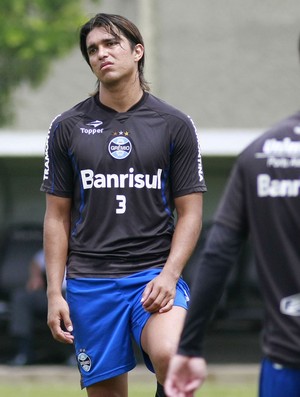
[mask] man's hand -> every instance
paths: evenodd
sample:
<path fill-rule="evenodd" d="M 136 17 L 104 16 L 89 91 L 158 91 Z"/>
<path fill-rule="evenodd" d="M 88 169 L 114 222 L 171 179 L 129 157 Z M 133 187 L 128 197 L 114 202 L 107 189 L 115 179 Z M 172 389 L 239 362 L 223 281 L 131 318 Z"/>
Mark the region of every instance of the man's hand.
<path fill-rule="evenodd" d="M 145 310 L 151 313 L 158 312 L 163 313 L 171 310 L 173 305 L 176 292 L 176 288 L 177 280 L 162 271 L 158 276 L 148 283 L 143 293 L 141 301 Z"/>
<path fill-rule="evenodd" d="M 59 295 L 59 296 L 48 298 L 48 319 L 47 323 L 52 333 L 54 339 L 58 341 L 63 343 L 72 344 L 74 340 L 72 333 L 73 329 L 72 323 L 70 317 L 68 304 L 67 303 L 63 296 Z"/>
<path fill-rule="evenodd" d="M 206 363 L 204 359 L 199 357 L 192 357 L 184 356 L 177 354 L 171 359 L 166 379 L 164 384 L 165 392 L 168 397 L 193 397 L 196 390 L 202 385 L 205 380 L 207 376 L 207 368 Z"/>

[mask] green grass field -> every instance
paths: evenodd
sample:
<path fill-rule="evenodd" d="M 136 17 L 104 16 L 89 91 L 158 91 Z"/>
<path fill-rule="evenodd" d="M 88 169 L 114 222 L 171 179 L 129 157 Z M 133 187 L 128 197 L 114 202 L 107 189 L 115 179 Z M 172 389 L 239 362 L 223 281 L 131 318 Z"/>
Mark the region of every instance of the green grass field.
<path fill-rule="evenodd" d="M 86 390 L 80 390 L 78 370 L 74 367 L 58 366 L 37 366 L 15 367 L 0 366 L 0 397 L 86 397 Z M 196 396 L 211 397 L 257 397 L 258 369 L 258 365 L 236 365 L 221 365 L 209 366 L 209 376 L 203 386 L 196 394 Z M 143 366 L 137 366 L 134 370 L 129 372 L 129 397 L 154 397 L 155 394 L 156 382 L 155 376 Z"/>
<path fill-rule="evenodd" d="M 14 384 L 6 384 L 2 382 L 0 386 L 0 396 L 11 397 L 82 397 L 86 396 L 86 392 L 79 390 L 78 384 L 60 384 L 33 382 L 27 381 Z M 256 383 L 253 382 L 236 384 L 207 381 L 201 389 L 197 392 L 196 396 L 211 397 L 256 397 Z M 150 383 L 146 382 L 140 383 L 136 382 L 130 385 L 129 393 L 129 397 L 154 397 L 154 386 L 152 382 Z"/>

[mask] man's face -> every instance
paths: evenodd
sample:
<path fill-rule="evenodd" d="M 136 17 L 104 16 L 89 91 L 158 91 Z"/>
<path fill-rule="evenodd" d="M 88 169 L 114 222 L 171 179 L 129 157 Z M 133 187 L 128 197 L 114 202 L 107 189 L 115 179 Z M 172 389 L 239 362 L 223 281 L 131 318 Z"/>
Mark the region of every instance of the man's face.
<path fill-rule="evenodd" d="M 95 27 L 88 35 L 86 41 L 90 65 L 94 73 L 103 85 L 114 85 L 123 80 L 130 81 L 132 77 L 136 78 L 138 66 L 138 62 L 143 55 L 144 50 L 142 45 L 138 44 L 132 49 L 128 40 L 121 34 L 119 38 L 110 33 L 103 27 Z"/>

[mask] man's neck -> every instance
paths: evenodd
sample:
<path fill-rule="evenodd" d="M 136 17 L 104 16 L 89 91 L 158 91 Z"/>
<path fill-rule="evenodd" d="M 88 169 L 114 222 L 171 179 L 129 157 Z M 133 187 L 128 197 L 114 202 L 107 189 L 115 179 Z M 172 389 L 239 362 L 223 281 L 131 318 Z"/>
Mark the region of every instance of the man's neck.
<path fill-rule="evenodd" d="M 122 88 L 118 87 L 107 87 L 100 84 L 99 97 L 100 102 L 106 106 L 111 108 L 120 113 L 126 112 L 140 100 L 143 94 L 143 90 L 141 89 L 140 84 L 136 85 L 134 84 L 130 86 L 131 87 L 126 86 Z"/>

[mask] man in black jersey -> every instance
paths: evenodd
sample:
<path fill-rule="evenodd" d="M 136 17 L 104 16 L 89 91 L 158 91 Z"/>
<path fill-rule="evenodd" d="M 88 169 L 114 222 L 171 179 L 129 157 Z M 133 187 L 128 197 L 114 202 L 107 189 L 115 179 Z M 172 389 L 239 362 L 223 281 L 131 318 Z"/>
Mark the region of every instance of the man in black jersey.
<path fill-rule="evenodd" d="M 206 189 L 203 175 L 199 141 L 193 122 L 188 116 L 150 94 L 144 76 L 144 48 L 142 36 L 134 24 L 119 15 L 98 14 L 80 29 L 81 52 L 98 80 L 98 89 L 95 94 L 57 117 L 51 124 L 46 144 L 44 175 L 42 189 L 46 194 L 47 204 L 44 225 L 44 243 L 47 273 L 48 323 L 54 338 L 65 343 L 74 343 L 83 387 L 87 387 L 88 397 L 127 396 L 127 372 L 136 366 L 131 337 L 140 345 L 148 368 L 156 374 L 158 385 L 156 396 L 164 396 L 163 386 L 169 359 L 175 353 L 186 312 L 190 291 L 180 275 L 195 246 L 201 230 L 202 210 L 202 194 Z M 67 300 L 62 296 L 61 287 L 66 267 Z M 178 213 L 175 225 L 174 210 Z"/>
<path fill-rule="evenodd" d="M 250 233 L 252 241 L 265 309 L 262 343 L 264 356 L 261 367 L 259 397 L 300 397 L 300 206 L 300 111 L 277 124 L 247 147 L 239 156 L 233 169 L 227 186 L 216 213 L 213 225 L 208 235 L 197 273 L 194 278 L 191 297 L 191 303 L 181 337 L 177 354 L 171 360 L 165 385 L 166 394 L 171 397 L 189 397 L 194 395 L 194 391 L 204 382 L 207 372 L 205 359 L 203 357 L 203 342 L 205 327 L 224 289 L 226 279 L 231 267 L 235 263 L 242 244 Z"/>

